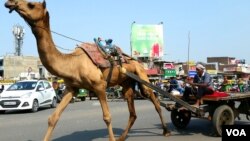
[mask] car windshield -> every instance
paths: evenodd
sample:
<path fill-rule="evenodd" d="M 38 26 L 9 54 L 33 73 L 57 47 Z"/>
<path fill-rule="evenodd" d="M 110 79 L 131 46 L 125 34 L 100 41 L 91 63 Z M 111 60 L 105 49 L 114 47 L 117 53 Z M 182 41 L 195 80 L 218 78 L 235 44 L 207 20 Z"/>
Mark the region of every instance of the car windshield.
<path fill-rule="evenodd" d="M 31 90 L 35 88 L 37 83 L 38 82 L 32 81 L 34 82 L 18 82 L 10 86 L 7 90 L 7 91 L 22 90 Z"/>

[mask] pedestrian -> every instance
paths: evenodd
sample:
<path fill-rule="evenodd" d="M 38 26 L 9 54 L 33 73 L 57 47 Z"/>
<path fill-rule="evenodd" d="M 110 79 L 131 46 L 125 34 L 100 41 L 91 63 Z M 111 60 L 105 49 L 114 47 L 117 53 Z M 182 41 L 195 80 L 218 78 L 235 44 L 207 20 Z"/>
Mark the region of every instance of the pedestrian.
<path fill-rule="evenodd" d="M 221 86 L 221 90 L 219 91 L 228 92 L 229 92 L 232 86 L 229 81 L 227 77 L 228 76 L 224 76 L 223 82 L 222 82 Z"/>
<path fill-rule="evenodd" d="M 177 90 L 178 88 L 178 80 L 177 82 L 176 77 L 170 77 L 170 83 L 169 81 L 170 85 L 168 93 L 169 92 L 170 92 L 174 90 Z"/>
<path fill-rule="evenodd" d="M 237 82 L 238 86 L 240 92 L 244 92 L 244 82 L 242 78 L 239 78 Z"/>

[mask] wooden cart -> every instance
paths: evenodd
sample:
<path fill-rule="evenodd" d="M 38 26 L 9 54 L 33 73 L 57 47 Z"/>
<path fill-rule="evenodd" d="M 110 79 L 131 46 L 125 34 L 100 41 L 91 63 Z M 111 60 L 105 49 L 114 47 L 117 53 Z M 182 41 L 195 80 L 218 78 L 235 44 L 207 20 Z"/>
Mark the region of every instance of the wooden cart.
<path fill-rule="evenodd" d="M 212 121 L 214 126 L 215 132 L 218 136 L 222 136 L 222 125 L 233 125 L 236 118 L 240 119 L 239 114 L 244 114 L 249 121 L 250 113 L 250 93 L 228 93 L 228 97 L 224 95 L 220 97 L 219 95 L 215 96 L 211 95 L 204 96 L 202 99 L 202 103 L 196 112 L 194 112 L 190 110 L 185 108 L 181 108 L 181 105 L 178 103 L 172 104 L 168 104 L 166 105 L 166 109 L 171 112 L 171 119 L 174 126 L 180 129 L 182 129 L 186 127 L 189 123 L 191 119 L 191 117 L 208 119 Z"/>
<path fill-rule="evenodd" d="M 228 94 L 217 92 L 211 95 L 204 96 L 202 99 L 202 105 L 198 108 L 191 106 L 190 103 L 183 101 L 179 96 L 175 96 L 167 92 L 152 84 L 140 79 L 139 77 L 130 72 L 126 72 L 125 74 L 140 83 L 156 91 L 161 94 L 166 96 L 172 101 L 174 101 L 174 104 L 166 103 L 160 100 L 160 105 L 166 109 L 171 112 L 171 118 L 172 122 L 176 127 L 181 129 L 186 127 L 190 123 L 191 117 L 202 118 L 210 119 L 213 123 L 215 131 L 218 136 L 222 136 L 222 125 L 233 125 L 236 117 L 240 119 L 239 114 L 245 114 L 247 119 L 249 120 L 250 114 L 250 93 L 228 93 Z"/>

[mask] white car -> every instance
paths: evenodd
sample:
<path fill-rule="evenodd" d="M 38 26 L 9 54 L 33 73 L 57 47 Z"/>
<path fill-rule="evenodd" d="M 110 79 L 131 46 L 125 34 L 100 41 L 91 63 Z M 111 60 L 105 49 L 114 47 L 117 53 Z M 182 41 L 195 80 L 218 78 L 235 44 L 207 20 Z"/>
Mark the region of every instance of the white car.
<path fill-rule="evenodd" d="M 23 80 L 25 81 L 20 81 L 11 85 L 8 89 L 4 90 L 0 95 L 0 113 L 5 113 L 5 111 L 10 110 L 31 110 L 31 112 L 37 112 L 40 106 L 48 106 L 48 104 L 51 108 L 55 108 L 57 106 L 57 102 L 55 90 L 54 90 L 49 81 L 45 80 Z"/>

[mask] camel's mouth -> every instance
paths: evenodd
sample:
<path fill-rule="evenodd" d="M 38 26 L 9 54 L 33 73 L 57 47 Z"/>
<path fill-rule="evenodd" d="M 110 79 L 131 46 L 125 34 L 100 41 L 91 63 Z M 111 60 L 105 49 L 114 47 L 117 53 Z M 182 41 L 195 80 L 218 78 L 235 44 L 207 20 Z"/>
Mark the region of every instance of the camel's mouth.
<path fill-rule="evenodd" d="M 15 10 L 16 10 L 17 6 L 16 4 L 13 4 L 9 2 L 6 2 L 5 5 L 6 8 L 9 8 L 9 13 L 10 13 Z"/>

